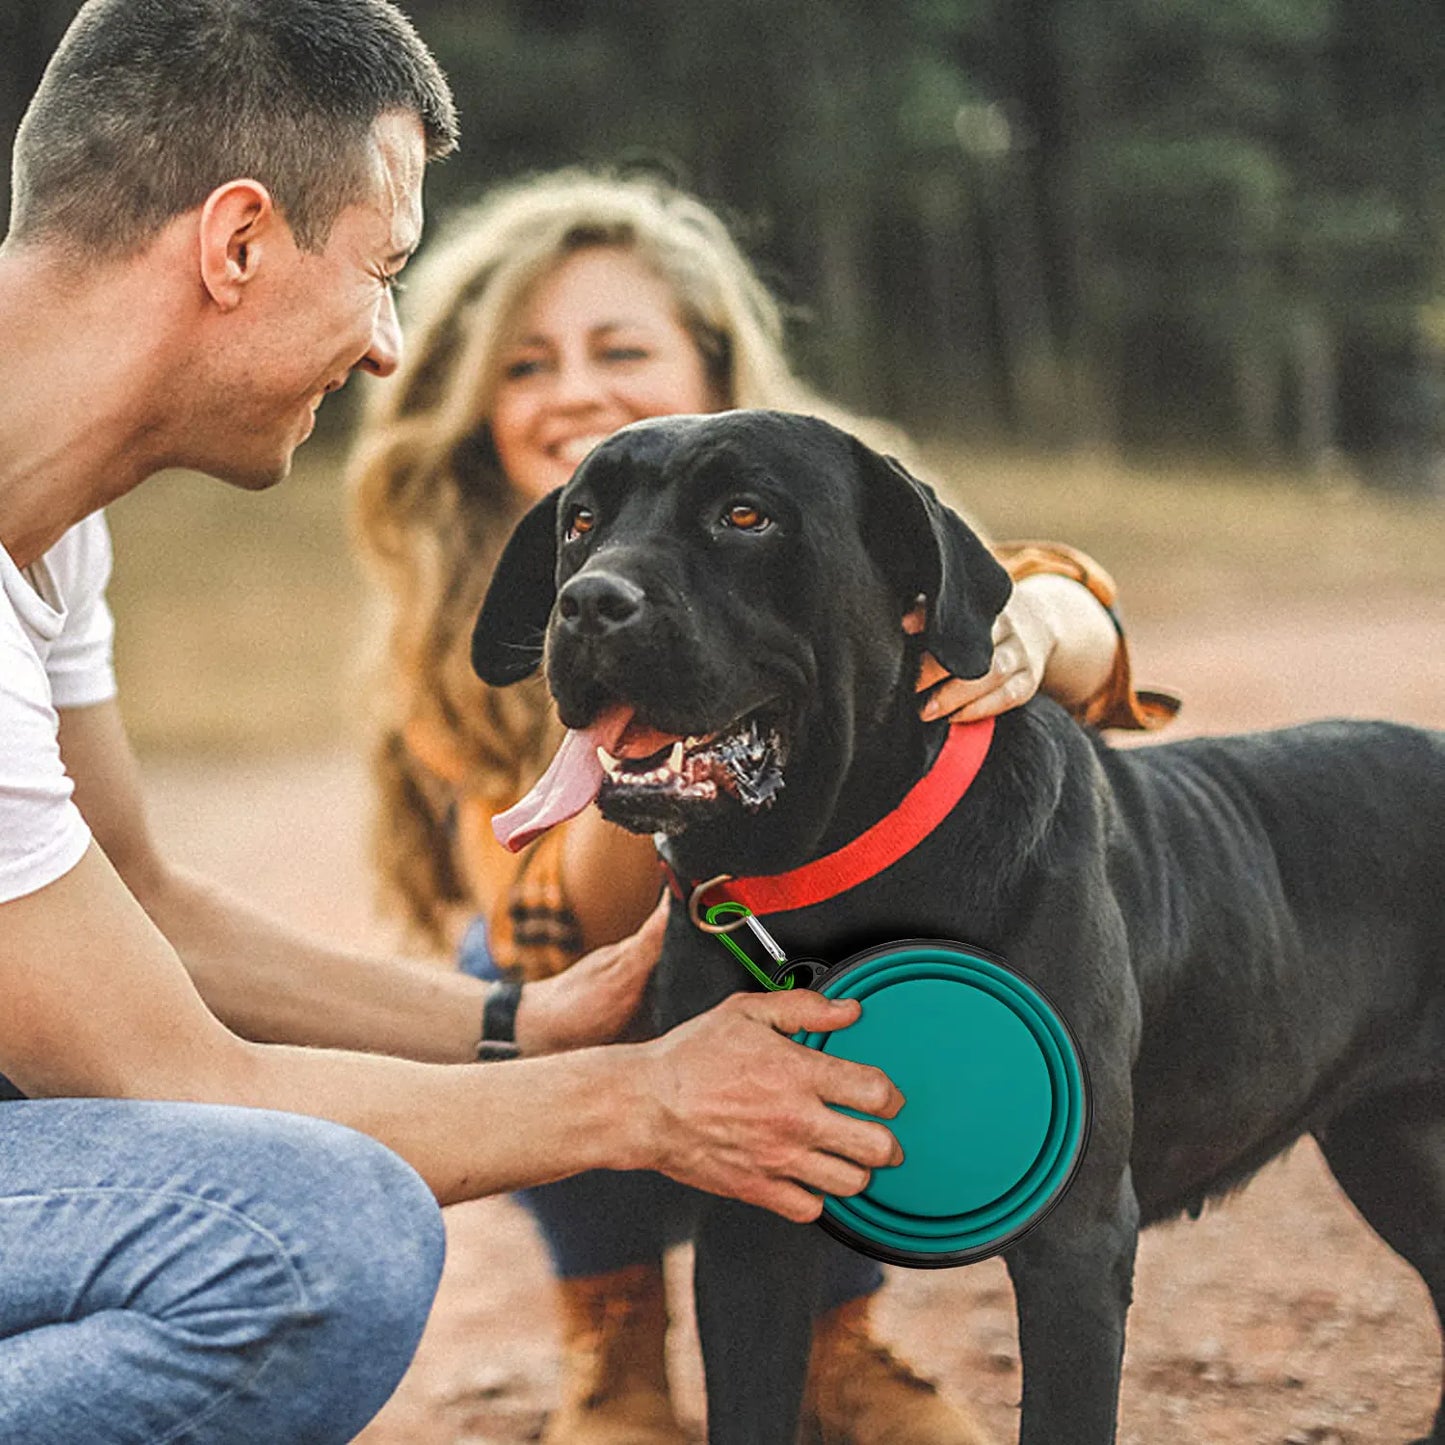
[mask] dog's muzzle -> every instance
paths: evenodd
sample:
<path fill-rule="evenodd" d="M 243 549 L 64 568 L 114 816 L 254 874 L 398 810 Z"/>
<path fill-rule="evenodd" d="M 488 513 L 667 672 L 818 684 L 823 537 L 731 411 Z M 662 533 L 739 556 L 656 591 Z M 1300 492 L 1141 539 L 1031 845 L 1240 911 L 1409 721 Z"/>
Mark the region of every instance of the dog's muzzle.
<path fill-rule="evenodd" d="M 639 622 L 643 618 L 646 599 L 643 589 L 627 578 L 611 573 L 600 571 L 580 574 L 569 581 L 559 592 L 556 604 L 558 628 L 579 638 L 593 639 L 605 637 Z"/>

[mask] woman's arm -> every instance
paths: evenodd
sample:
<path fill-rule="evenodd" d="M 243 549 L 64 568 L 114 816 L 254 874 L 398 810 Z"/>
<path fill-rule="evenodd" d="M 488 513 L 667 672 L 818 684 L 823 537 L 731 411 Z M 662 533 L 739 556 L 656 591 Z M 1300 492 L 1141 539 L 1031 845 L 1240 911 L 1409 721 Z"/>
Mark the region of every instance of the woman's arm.
<path fill-rule="evenodd" d="M 1080 712 L 1109 682 L 1122 639 L 1107 608 L 1082 584 L 1064 575 L 1039 573 L 1018 581 L 994 627 L 994 654 L 990 670 L 978 679 L 950 678 L 932 656 L 926 654 L 918 683 L 920 691 L 938 685 L 922 709 L 924 719 L 947 717 L 956 722 L 971 721 L 1019 706 L 1041 689 L 1071 711 Z M 920 611 L 905 619 L 905 629 L 920 632 L 924 621 Z"/>
<path fill-rule="evenodd" d="M 964 722 L 1020 706 L 1041 689 L 1081 720 L 1098 727 L 1156 730 L 1172 719 L 1181 705 L 1177 693 L 1134 688 L 1128 643 L 1113 611 L 1117 590 L 1111 576 L 1087 554 L 1063 544 L 1043 540 L 989 544 L 1014 581 L 1014 589 L 994 628 L 995 655 L 989 672 L 977 680 L 950 678 L 931 655 L 924 653 L 918 690 L 935 689 L 922 707 L 922 716 Z M 927 616 L 921 605 L 904 617 L 905 631 L 922 632 Z"/>

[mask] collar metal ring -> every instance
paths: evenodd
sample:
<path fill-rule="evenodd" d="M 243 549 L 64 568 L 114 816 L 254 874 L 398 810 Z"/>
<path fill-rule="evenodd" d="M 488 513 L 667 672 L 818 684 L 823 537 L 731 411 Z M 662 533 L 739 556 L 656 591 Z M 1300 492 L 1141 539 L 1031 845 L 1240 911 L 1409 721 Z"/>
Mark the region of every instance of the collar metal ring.
<path fill-rule="evenodd" d="M 726 923 L 720 924 L 709 923 L 702 917 L 701 908 L 703 895 L 718 885 L 732 880 L 733 875 L 723 873 L 697 885 L 692 891 L 688 901 L 688 911 L 691 922 L 701 931 L 711 934 L 729 933 L 745 925 L 748 920 L 746 915 L 738 917 Z"/>

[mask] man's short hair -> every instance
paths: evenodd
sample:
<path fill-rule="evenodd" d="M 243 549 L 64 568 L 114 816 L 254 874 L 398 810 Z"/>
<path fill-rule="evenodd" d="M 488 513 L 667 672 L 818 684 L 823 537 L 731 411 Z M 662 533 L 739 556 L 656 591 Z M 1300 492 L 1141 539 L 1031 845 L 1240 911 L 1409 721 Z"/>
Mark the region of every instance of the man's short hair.
<path fill-rule="evenodd" d="M 341 209 L 365 196 L 372 170 L 367 140 L 375 119 L 391 110 L 414 113 L 422 123 L 429 159 L 446 154 L 457 145 L 457 117 L 446 79 L 410 22 L 390 0 L 87 0 L 61 42 L 19 129 L 14 150 L 11 235 L 18 239 L 58 239 L 92 255 L 128 254 L 141 249 L 173 218 L 200 205 L 217 186 L 245 177 L 266 185 L 301 247 L 321 250 Z"/>

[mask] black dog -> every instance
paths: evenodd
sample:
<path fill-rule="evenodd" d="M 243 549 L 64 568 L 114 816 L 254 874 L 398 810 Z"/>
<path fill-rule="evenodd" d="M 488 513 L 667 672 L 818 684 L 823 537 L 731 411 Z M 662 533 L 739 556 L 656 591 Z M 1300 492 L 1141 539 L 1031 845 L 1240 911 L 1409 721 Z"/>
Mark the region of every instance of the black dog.
<path fill-rule="evenodd" d="M 1025 1445 L 1099 1445 L 1112 1440 L 1137 1231 L 1233 1189 L 1303 1134 L 1313 1133 L 1344 1190 L 1384 1238 L 1418 1270 L 1445 1314 L 1445 735 L 1385 724 L 1337 723 L 1114 752 L 1044 698 L 999 718 L 989 756 L 968 795 L 913 853 L 839 899 L 773 917 L 790 952 L 834 959 L 903 936 L 953 937 L 998 953 L 1042 987 L 1074 1027 L 1090 1070 L 1095 1118 L 1085 1161 L 1062 1204 L 1006 1255 L 1020 1316 Z M 502 685 L 541 664 L 574 737 L 523 824 L 538 829 L 594 794 L 604 814 L 634 830 L 667 834 L 661 849 L 680 878 L 776 873 L 842 846 L 892 807 L 938 753 L 945 727 L 919 721 L 912 686 L 922 645 L 957 676 L 980 676 L 991 661 L 990 623 L 1008 596 L 1009 580 L 968 528 L 895 464 L 822 422 L 769 412 L 638 423 L 598 447 L 568 485 L 525 517 L 504 556 L 475 632 L 473 659 L 482 678 Z M 713 1441 L 784 1445 L 795 1437 L 822 1233 L 722 1199 L 708 1201 L 697 1239 L 697 1288 Z M 741 968 L 674 907 L 659 982 L 664 1025 L 697 1012 L 745 984 Z M 906 637 L 899 623 L 920 593 L 929 601 L 926 633 Z M 1445 1410 L 1428 1439 L 1445 1443 Z"/>

